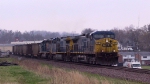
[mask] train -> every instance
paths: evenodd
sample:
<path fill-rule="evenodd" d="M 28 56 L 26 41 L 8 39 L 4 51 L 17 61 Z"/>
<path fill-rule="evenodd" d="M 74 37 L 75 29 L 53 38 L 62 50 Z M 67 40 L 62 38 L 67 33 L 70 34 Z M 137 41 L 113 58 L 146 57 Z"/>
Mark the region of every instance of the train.
<path fill-rule="evenodd" d="M 44 40 L 40 43 L 35 43 L 18 45 L 14 45 L 13 48 L 13 53 L 14 55 L 27 56 L 41 58 L 45 58 L 51 60 L 59 60 L 76 62 L 80 62 L 93 64 L 108 65 L 113 65 L 118 63 L 118 57 L 119 59 L 118 50 L 118 42 L 115 38 L 115 34 L 113 32 L 109 31 L 96 31 L 89 33 L 76 36 L 69 36 L 57 38 L 52 38 Z"/>

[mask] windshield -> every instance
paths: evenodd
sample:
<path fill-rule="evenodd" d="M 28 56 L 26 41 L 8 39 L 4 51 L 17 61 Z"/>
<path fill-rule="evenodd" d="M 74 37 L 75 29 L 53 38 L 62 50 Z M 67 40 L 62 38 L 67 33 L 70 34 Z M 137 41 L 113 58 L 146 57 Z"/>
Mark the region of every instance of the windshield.
<path fill-rule="evenodd" d="M 115 36 L 113 35 L 107 35 L 104 37 L 109 38 L 113 38 L 114 40 Z"/>
<path fill-rule="evenodd" d="M 141 67 L 141 65 L 139 64 L 132 64 L 132 67 Z"/>
<path fill-rule="evenodd" d="M 96 34 L 94 36 L 95 39 L 107 38 L 111 38 L 114 39 L 116 37 L 113 35 L 104 35 L 100 34 L 102 35 Z"/>
<path fill-rule="evenodd" d="M 99 39 L 104 38 L 104 35 L 99 35 L 98 34 L 94 35 L 95 40 L 96 39 Z"/>

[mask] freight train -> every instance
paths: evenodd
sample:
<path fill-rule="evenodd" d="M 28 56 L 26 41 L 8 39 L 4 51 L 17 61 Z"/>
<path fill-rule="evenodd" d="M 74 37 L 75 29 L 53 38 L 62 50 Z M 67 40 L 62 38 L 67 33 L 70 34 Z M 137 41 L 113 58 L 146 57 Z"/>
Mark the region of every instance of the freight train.
<path fill-rule="evenodd" d="M 40 43 L 25 44 L 21 45 L 17 45 L 13 46 L 13 54 L 18 55 L 35 57 L 40 58 L 44 58 L 52 60 L 60 60 L 76 62 L 81 62 L 93 64 L 109 65 L 113 65 L 118 63 L 118 46 L 117 48 L 118 42 L 119 41 L 115 40 L 115 35 L 113 32 L 109 31 L 96 31 L 91 33 L 77 36 L 70 36 L 57 38 L 53 38 L 46 40 L 44 40 Z"/>

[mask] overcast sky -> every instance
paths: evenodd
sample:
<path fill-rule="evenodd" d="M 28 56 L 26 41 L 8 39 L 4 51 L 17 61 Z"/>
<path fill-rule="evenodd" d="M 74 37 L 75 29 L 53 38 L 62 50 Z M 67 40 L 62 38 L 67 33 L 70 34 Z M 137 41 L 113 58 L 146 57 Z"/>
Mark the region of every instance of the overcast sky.
<path fill-rule="evenodd" d="M 107 30 L 115 28 L 113 27 L 123 28 L 126 26 L 130 26 L 132 23 L 136 28 L 138 25 L 138 16 L 139 18 L 139 26 L 143 26 L 147 24 L 150 24 L 150 0 L 0 0 L 0 29 L 18 30 L 23 32 L 24 31 L 38 30 L 42 30 L 58 32 L 74 32 L 79 33 L 85 28 L 91 28 L 99 30 Z"/>

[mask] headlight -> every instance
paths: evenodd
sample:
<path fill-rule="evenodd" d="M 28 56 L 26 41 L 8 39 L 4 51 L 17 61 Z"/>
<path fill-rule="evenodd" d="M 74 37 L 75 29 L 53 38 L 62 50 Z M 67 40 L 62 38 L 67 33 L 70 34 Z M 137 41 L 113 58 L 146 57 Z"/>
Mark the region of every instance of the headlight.
<path fill-rule="evenodd" d="M 100 42 L 95 43 L 98 44 L 100 44 Z"/>
<path fill-rule="evenodd" d="M 115 42 L 113 44 L 117 45 L 119 43 Z"/>
<path fill-rule="evenodd" d="M 106 39 L 106 42 L 108 42 L 108 39 Z"/>

